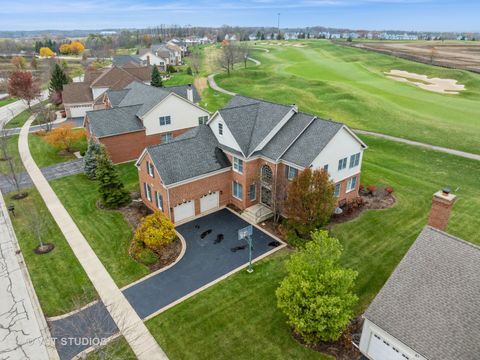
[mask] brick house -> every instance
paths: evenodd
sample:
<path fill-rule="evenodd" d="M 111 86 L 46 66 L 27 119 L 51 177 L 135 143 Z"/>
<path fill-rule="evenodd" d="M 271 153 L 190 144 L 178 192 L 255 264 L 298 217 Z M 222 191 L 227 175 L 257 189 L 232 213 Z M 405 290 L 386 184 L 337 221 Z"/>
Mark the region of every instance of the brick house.
<path fill-rule="evenodd" d="M 97 102 L 108 89 L 118 90 L 122 89 L 131 83 L 137 81 L 137 82 L 150 83 L 151 79 L 151 67 L 139 66 L 134 67 L 125 65 L 124 67 L 115 66 L 108 68 L 96 70 L 90 70 L 86 72 L 83 82 L 73 82 L 65 85 L 62 94 L 62 99 L 65 109 L 68 118 L 83 118 L 87 111 L 102 108 Z"/>
<path fill-rule="evenodd" d="M 173 221 L 178 222 L 229 204 L 236 206 L 255 222 L 262 221 L 276 212 L 281 212 L 280 205 L 285 198 L 287 185 L 299 172 L 309 167 L 327 169 L 334 184 L 338 205 L 358 195 L 362 155 L 366 145 L 343 124 L 318 118 L 298 111 L 297 107 L 281 105 L 237 95 L 223 108 L 214 114 L 208 123 L 187 132 L 171 142 L 147 147 L 137 161 L 142 199 L 149 208 L 162 210 Z"/>
<path fill-rule="evenodd" d="M 209 117 L 209 112 L 198 106 L 199 97 L 195 89 L 191 86 L 177 86 L 157 88 L 137 82 L 133 82 L 122 90 L 109 90 L 104 93 L 101 99 L 101 105 L 104 109 L 87 112 L 84 121 L 84 126 L 86 130 L 87 138 L 104 144 L 113 162 L 119 163 L 136 160 L 147 146 L 168 142 L 179 135 L 201 123 L 206 122 Z"/>

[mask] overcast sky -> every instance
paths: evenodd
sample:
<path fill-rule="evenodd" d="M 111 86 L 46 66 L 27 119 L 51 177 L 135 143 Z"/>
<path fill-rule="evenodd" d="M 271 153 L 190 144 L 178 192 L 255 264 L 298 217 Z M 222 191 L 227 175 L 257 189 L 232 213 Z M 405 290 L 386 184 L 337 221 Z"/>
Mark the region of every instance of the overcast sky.
<path fill-rule="evenodd" d="M 280 27 L 323 26 L 381 30 L 386 29 L 438 31 L 480 31 L 480 0 L 306 0 L 253 0 L 243 1 L 199 0 L 195 1 L 157 0 L 21 0 L 0 0 L 0 30 L 84 29 L 127 28 L 139 28 L 164 24 L 207 26 L 220 26 L 224 24 L 244 26 L 277 26 L 277 13 L 280 13 Z"/>

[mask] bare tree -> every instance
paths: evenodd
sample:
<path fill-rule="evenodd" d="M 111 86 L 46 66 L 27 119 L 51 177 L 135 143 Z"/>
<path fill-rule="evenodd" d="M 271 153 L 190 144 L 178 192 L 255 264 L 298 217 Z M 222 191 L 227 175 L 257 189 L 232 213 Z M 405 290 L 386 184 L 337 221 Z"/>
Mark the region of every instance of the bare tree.
<path fill-rule="evenodd" d="M 36 106 L 38 110 L 37 113 L 37 123 L 39 123 L 42 127 L 45 132 L 49 132 L 52 129 L 53 125 L 54 120 L 55 122 L 56 116 L 55 111 L 53 111 L 49 105 L 51 105 L 44 102 L 39 97 L 39 102 L 37 106 Z"/>
<path fill-rule="evenodd" d="M 238 46 L 234 42 L 230 41 L 223 41 L 221 46 L 221 50 L 217 60 L 219 67 L 227 71 L 227 74 L 230 75 L 230 71 L 233 70 L 234 65 L 238 58 Z"/>
<path fill-rule="evenodd" d="M 2 171 L 1 171 L 5 177 L 15 190 L 17 194 L 13 196 L 17 199 L 20 199 L 25 197 L 29 194 L 25 192 L 21 193 L 20 182 L 20 176 L 21 166 L 18 159 L 10 154 L 9 141 L 10 135 L 5 127 L 5 123 L 2 122 L 0 132 L 0 146 L 2 154 L 2 159 L 6 165 L 1 167 Z"/>
<path fill-rule="evenodd" d="M 202 63 L 202 56 L 200 52 L 198 49 L 193 49 L 190 55 L 190 64 L 192 68 L 194 73 L 198 75 L 199 74 Z"/>

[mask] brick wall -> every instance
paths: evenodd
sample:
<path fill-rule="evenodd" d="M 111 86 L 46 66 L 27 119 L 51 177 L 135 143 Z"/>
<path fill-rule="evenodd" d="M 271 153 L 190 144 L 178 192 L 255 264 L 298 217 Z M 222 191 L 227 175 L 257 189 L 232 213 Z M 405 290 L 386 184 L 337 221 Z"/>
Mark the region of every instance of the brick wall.
<path fill-rule="evenodd" d="M 358 193 L 360 184 L 360 172 L 352 177 L 357 177 L 356 186 L 354 190 L 347 192 L 347 185 L 348 181 L 351 177 L 346 179 L 342 180 L 340 183 L 340 191 L 339 196 L 337 199 L 337 205 L 355 198 L 358 197 Z"/>
<path fill-rule="evenodd" d="M 111 159 L 115 163 L 119 163 L 136 160 L 147 146 L 156 145 L 161 143 L 161 136 L 166 133 L 145 136 L 145 130 L 140 130 L 140 131 L 106 137 L 100 138 L 99 141 L 104 145 L 105 145 Z M 172 134 L 174 138 L 190 129 L 180 129 L 182 130 L 173 131 Z M 87 130 L 87 138 L 91 137 Z"/>
<path fill-rule="evenodd" d="M 141 196 L 146 206 L 153 210 L 160 210 L 156 207 L 155 196 L 156 191 L 162 195 L 164 207 L 163 212 L 174 222 L 173 209 L 175 205 L 180 204 L 185 200 L 194 200 L 195 206 L 195 215 L 200 214 L 200 197 L 209 193 L 219 191 L 219 205 L 224 206 L 230 203 L 231 197 L 231 187 L 232 175 L 230 171 L 214 175 L 189 183 L 172 188 L 167 191 L 161 184 L 161 179 L 155 169 L 155 176 L 151 177 L 148 173 L 146 163 L 147 161 L 151 161 L 150 157 L 147 153 L 140 164 L 139 173 L 139 183 Z M 149 184 L 152 190 L 152 200 L 150 201 L 145 194 L 144 183 Z M 168 195 L 170 195 L 170 205 L 168 202 Z"/>

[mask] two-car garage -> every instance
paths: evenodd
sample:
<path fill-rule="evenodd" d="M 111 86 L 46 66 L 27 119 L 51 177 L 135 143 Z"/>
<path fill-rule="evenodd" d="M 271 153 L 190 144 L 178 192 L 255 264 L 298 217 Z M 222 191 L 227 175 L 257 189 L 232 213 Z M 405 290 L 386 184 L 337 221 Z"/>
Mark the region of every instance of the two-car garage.
<path fill-rule="evenodd" d="M 188 200 L 178 205 L 173 208 L 174 221 L 177 223 L 193 217 L 197 215 L 195 211 L 195 201 L 199 200 Z M 219 192 L 218 191 L 214 192 L 211 192 L 200 197 L 199 201 L 200 214 L 202 214 L 219 208 Z"/>

